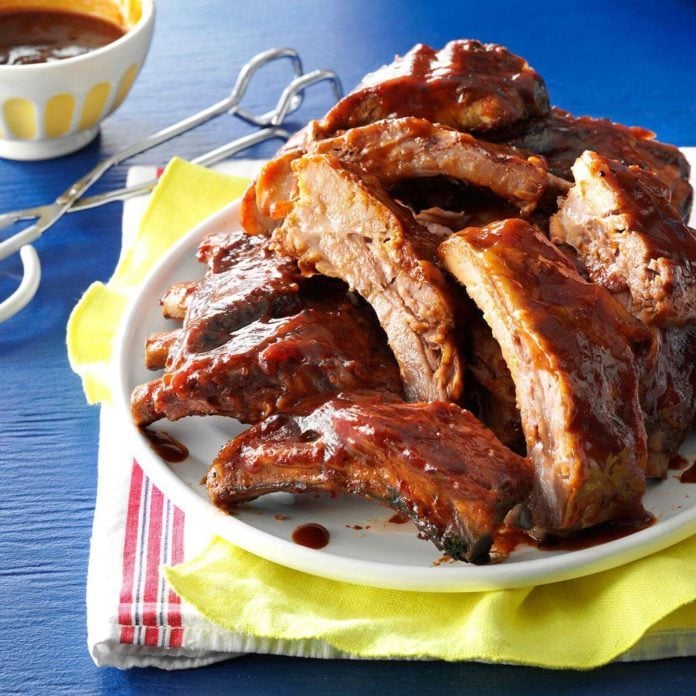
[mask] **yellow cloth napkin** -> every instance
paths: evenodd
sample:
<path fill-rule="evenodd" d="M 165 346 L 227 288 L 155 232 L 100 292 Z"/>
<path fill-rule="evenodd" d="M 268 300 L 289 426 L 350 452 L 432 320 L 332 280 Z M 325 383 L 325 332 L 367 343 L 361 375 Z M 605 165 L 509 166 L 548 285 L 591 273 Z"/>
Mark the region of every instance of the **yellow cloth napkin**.
<path fill-rule="evenodd" d="M 636 655 L 647 657 L 696 651 L 696 536 L 652 556 L 604 573 L 551 585 L 485 593 L 437 594 L 372 589 L 318 578 L 274 564 L 246 552 L 219 538 L 196 558 L 164 572 L 177 593 L 211 621 L 229 630 L 285 641 L 322 640 L 342 651 L 361 657 L 412 657 L 518 663 L 550 667 L 590 668 L 611 661 L 640 642 Z M 106 286 L 96 283 L 89 288 L 73 312 L 68 325 L 67 343 L 72 368 L 82 377 L 85 392 L 90 403 L 107 400 L 111 343 L 120 317 L 135 287 L 166 249 L 194 225 L 241 193 L 246 181 L 211 172 L 175 159 L 162 176 L 133 245 L 124 251 L 113 277 Z"/>

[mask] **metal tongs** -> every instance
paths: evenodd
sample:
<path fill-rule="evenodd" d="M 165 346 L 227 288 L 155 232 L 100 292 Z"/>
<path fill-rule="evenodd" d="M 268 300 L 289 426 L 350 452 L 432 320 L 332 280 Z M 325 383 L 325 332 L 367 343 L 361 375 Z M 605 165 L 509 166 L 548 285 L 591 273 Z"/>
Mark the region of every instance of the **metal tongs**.
<path fill-rule="evenodd" d="M 112 167 L 134 156 L 159 145 L 225 113 L 231 114 L 261 129 L 200 156 L 191 161 L 202 166 L 209 166 L 262 142 L 277 138 L 286 140 L 291 134 L 281 127 L 288 115 L 296 111 L 301 105 L 306 87 L 325 80 L 332 84 L 336 100 L 342 97 L 341 83 L 336 73 L 330 70 L 317 70 L 304 74 L 300 55 L 291 48 L 276 48 L 259 53 L 243 66 L 231 92 L 226 98 L 181 121 L 157 132 L 103 161 L 63 192 L 53 203 L 0 215 L 0 230 L 18 222 L 36 220 L 33 224 L 0 243 L 0 261 L 19 251 L 23 267 L 23 277 L 17 289 L 6 299 L 0 303 L 0 323 L 20 311 L 34 296 L 40 283 L 41 269 L 38 254 L 31 244 L 65 214 L 98 206 L 114 201 L 123 200 L 149 192 L 155 187 L 156 180 L 90 197 L 83 197 L 87 190 Z M 273 109 L 259 116 L 243 108 L 240 104 L 255 73 L 264 66 L 279 59 L 289 59 L 295 76 L 285 87 Z"/>

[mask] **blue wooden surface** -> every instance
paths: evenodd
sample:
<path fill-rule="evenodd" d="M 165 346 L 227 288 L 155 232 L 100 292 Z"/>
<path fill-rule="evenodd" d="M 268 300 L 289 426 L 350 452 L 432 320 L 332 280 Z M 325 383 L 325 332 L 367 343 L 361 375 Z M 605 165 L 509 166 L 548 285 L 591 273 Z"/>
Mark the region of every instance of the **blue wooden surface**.
<path fill-rule="evenodd" d="M 118 205 L 66 217 L 37 244 L 44 263 L 44 279 L 37 297 L 23 314 L 0 326 L 0 388 L 4 397 L 0 418 L 0 694 L 163 693 L 327 694 L 440 693 L 695 694 L 696 662 L 685 658 L 650 664 L 617 664 L 587 673 L 469 664 L 321 661 L 254 656 L 195 671 L 171 674 L 150 669 L 125 672 L 93 667 L 86 650 L 84 590 L 95 483 L 97 444 L 97 410 L 85 407 L 77 378 L 69 371 L 64 348 L 64 327 L 70 308 L 92 280 L 109 278 L 118 254 L 121 210 Z M 372 0 L 239 3 L 222 0 L 161 0 L 153 45 L 145 68 L 123 108 L 104 125 L 100 139 L 81 153 L 45 163 L 0 162 L 0 210 L 48 201 L 102 157 L 224 95 L 242 63 L 260 49 L 287 44 L 301 50 L 307 68 L 334 67 L 350 88 L 360 76 L 421 41 L 439 46 L 451 38 L 470 37 L 502 43 L 528 59 L 546 78 L 553 102 L 576 113 L 598 115 L 654 129 L 663 140 L 696 146 L 696 4 L 687 0 L 669 0 L 658 3 L 581 1 L 391 2 Z M 136 161 L 160 164 L 173 154 L 194 156 L 247 131 L 243 125 L 225 118 Z M 308 101 L 301 118 L 319 115 L 328 105 L 328 91 L 318 88 Z M 250 96 L 255 109 L 273 103 L 278 85 L 271 79 Z M 15 261 L 0 263 L 0 293 L 16 283 L 19 266 Z M 123 184 L 126 164 L 107 175 L 101 188 Z"/>

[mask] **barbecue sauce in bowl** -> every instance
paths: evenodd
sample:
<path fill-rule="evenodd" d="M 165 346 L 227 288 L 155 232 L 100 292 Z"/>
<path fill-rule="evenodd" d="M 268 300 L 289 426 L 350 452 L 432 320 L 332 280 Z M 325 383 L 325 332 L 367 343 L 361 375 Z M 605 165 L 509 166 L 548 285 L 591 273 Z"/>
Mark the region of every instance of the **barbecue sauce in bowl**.
<path fill-rule="evenodd" d="M 24 65 L 51 62 L 75 57 L 103 47 L 119 39 L 126 33 L 124 29 L 116 24 L 100 18 L 80 13 L 52 10 L 24 9 L 0 11 L 0 65 Z"/>

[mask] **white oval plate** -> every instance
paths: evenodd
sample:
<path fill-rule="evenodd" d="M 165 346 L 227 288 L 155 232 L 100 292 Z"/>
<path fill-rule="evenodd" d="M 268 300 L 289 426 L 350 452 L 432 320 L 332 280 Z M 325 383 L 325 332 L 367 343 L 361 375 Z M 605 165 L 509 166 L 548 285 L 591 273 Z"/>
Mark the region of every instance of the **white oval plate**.
<path fill-rule="evenodd" d="M 649 555 L 696 533 L 696 485 L 680 483 L 674 471 L 666 481 L 649 484 L 644 503 L 657 520 L 652 526 L 623 538 L 576 551 L 543 551 L 521 545 L 502 563 L 478 567 L 461 562 L 440 562 L 441 555 L 430 542 L 417 539 L 414 525 L 389 523 L 392 512 L 376 504 L 348 496 L 337 499 L 279 493 L 263 497 L 247 505 L 234 516 L 227 515 L 210 504 L 201 481 L 221 445 L 244 428 L 236 421 L 220 417 L 188 418 L 175 422 L 158 422 L 154 427 L 168 432 L 189 447 L 190 457 L 182 463 L 170 464 L 158 457 L 130 420 L 129 399 L 133 387 L 154 377 L 143 365 L 145 338 L 153 332 L 174 328 L 175 324 L 162 318 L 159 298 L 173 282 L 200 279 L 205 268 L 194 257 L 196 246 L 207 233 L 239 226 L 239 205 L 235 202 L 205 221 L 176 244 L 161 261 L 140 288 L 120 328 L 115 348 L 114 406 L 136 458 L 153 481 L 180 508 L 210 531 L 261 557 L 301 571 L 341 581 L 384 588 L 438 592 L 482 591 L 548 583 L 574 578 L 612 568 Z M 330 544 L 320 551 L 293 544 L 290 537 L 297 524 L 319 522 L 330 531 Z M 691 462 L 696 456 L 696 436 L 691 436 L 681 451 Z"/>

